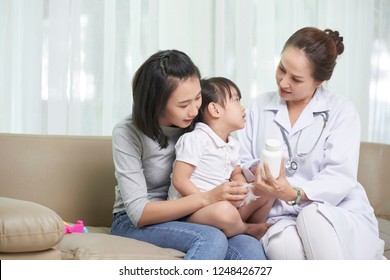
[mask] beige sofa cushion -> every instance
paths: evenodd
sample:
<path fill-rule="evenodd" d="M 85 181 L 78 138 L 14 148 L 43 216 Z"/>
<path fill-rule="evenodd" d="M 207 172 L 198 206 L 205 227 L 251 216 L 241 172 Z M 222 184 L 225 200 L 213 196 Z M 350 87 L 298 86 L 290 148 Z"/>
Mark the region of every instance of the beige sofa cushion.
<path fill-rule="evenodd" d="M 83 220 L 85 225 L 103 226 L 110 227 L 112 222 L 112 213 L 114 201 L 114 188 L 117 182 L 114 174 L 115 170 L 112 157 L 111 137 L 36 135 L 14 134 L 0 134 L 0 196 L 31 201 L 46 206 L 59 214 L 64 221 L 73 223 L 79 220 Z"/>
<path fill-rule="evenodd" d="M 164 249 L 148 243 L 128 238 L 113 235 L 104 233 L 87 232 L 89 233 L 78 233 L 66 234 L 60 243 L 55 248 L 62 252 L 62 259 L 91 260 L 111 260 L 124 259 L 122 260 L 134 259 L 145 260 L 150 259 L 154 260 L 161 259 L 182 259 L 185 253 L 172 249 Z"/>
<path fill-rule="evenodd" d="M 27 201 L 8 198 L 0 197 L 0 252 L 12 253 L 42 251 L 49 249 L 57 244 L 64 237 L 64 223 L 60 216 L 52 210 L 39 204 Z"/>
<path fill-rule="evenodd" d="M 60 251 L 53 249 L 47 249 L 49 250 L 30 252 L 10 253 L 4 253 L 0 252 L 0 260 L 61 260 L 62 255 Z"/>

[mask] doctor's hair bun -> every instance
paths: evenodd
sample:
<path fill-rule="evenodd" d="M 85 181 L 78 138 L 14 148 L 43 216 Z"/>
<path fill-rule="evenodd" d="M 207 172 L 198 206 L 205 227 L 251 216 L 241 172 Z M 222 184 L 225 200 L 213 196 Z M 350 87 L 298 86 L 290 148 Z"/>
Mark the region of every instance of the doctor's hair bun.
<path fill-rule="evenodd" d="M 330 29 L 326 29 L 323 31 L 329 35 L 334 41 L 336 45 L 337 54 L 339 55 L 343 53 L 344 49 L 343 37 L 341 36 L 340 35 L 338 31 L 334 31 Z"/>

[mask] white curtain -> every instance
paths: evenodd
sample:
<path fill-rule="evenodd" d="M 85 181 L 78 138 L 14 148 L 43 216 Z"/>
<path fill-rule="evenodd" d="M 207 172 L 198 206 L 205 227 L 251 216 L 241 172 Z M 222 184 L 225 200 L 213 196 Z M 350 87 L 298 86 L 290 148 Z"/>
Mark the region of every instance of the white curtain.
<path fill-rule="evenodd" d="M 390 143 L 390 81 L 390 0 L 210 0 L 0 0 L 0 132 L 44 134 L 110 135 L 114 124 L 131 114 L 132 103 L 131 78 L 135 71 L 145 59 L 158 50 L 175 48 L 187 52 L 199 67 L 203 76 L 225 76 L 235 81 L 242 90 L 244 105 L 248 106 L 256 95 L 275 88 L 274 73 L 284 41 L 296 30 L 305 26 L 336 29 L 344 36 L 345 52 L 340 57 L 333 77 L 327 86 L 338 94 L 345 96 L 355 104 L 362 121 L 362 140 L 375 142 Z"/>

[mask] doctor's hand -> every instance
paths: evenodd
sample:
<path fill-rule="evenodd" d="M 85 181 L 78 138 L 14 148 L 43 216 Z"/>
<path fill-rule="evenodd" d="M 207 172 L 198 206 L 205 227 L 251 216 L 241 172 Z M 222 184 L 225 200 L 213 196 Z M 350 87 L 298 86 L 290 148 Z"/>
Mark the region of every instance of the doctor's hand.
<path fill-rule="evenodd" d="M 264 169 L 266 178 L 262 178 L 262 171 L 260 165 L 256 168 L 255 179 L 253 183 L 256 196 L 257 195 L 267 194 L 273 196 L 278 199 L 286 201 L 296 200 L 297 192 L 294 188 L 288 181 L 285 175 L 284 165 L 282 160 L 281 164 L 280 173 L 278 178 L 274 178 L 271 173 L 268 164 L 264 162 Z"/>

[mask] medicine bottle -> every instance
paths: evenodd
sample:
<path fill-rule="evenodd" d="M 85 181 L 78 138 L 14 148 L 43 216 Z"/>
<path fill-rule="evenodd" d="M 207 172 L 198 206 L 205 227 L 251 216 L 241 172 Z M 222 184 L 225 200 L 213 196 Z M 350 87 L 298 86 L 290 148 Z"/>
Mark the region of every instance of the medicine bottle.
<path fill-rule="evenodd" d="M 272 175 L 275 179 L 279 177 L 281 161 L 282 158 L 281 143 L 279 140 L 275 139 L 267 139 L 264 148 L 262 152 L 261 162 L 262 172 L 262 178 L 266 178 L 265 172 L 263 164 L 266 161 L 268 165 Z"/>

